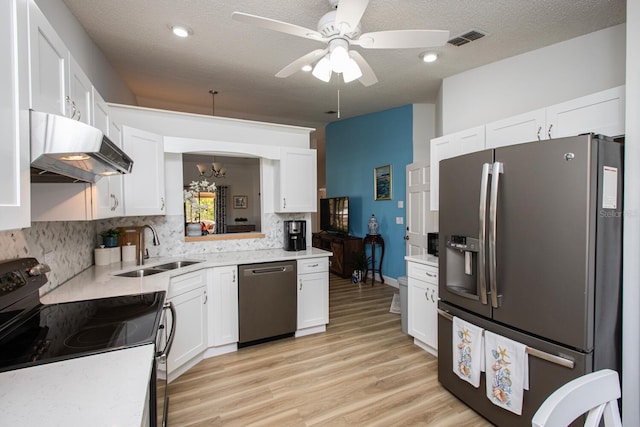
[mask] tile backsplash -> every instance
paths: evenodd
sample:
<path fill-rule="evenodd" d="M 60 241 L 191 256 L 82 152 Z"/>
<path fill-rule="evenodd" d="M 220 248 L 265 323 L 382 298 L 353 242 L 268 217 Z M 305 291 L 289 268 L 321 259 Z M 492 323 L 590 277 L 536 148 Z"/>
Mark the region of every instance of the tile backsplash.
<path fill-rule="evenodd" d="M 210 253 L 283 248 L 284 220 L 305 218 L 300 214 L 266 214 L 263 219 L 262 228 L 265 238 L 255 239 L 235 239 L 185 243 L 184 238 L 184 219 L 182 215 L 170 216 L 126 217 L 95 221 L 79 221 L 33 222 L 30 228 L 0 232 L 0 259 L 9 259 L 21 257 L 33 257 L 50 265 L 52 271 L 48 275 L 49 281 L 41 292 L 48 292 L 94 264 L 93 250 L 101 243 L 100 232 L 114 227 L 149 224 L 156 229 L 160 242 L 160 246 L 153 246 L 150 231 L 146 230 L 146 246 L 151 257 L 164 256 L 184 256 Z"/>
<path fill-rule="evenodd" d="M 51 268 L 51 272 L 47 275 L 49 281 L 42 291 L 47 292 L 89 267 L 93 264 L 93 251 L 97 243 L 97 237 L 95 229 L 95 223 L 87 221 L 80 221 L 76 222 L 33 222 L 30 228 L 0 232 L 0 259 L 9 259 L 21 257 L 35 257 L 41 262 L 46 262 Z"/>

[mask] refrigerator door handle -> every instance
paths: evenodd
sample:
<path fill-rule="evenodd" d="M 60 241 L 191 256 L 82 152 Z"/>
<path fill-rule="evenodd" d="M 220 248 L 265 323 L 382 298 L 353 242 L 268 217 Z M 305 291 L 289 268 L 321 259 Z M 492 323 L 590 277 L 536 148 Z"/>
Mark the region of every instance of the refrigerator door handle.
<path fill-rule="evenodd" d="M 500 174 L 504 173 L 503 163 L 499 162 L 494 162 L 492 169 L 491 191 L 489 205 L 488 233 L 489 263 L 489 277 L 491 300 L 492 308 L 499 308 L 499 300 L 497 279 L 496 275 L 497 265 L 496 250 L 497 216 L 498 191 L 499 187 L 499 180 Z"/>
<path fill-rule="evenodd" d="M 479 234 L 478 257 L 478 267 L 477 265 L 479 287 L 480 291 L 480 300 L 483 305 L 488 305 L 487 291 L 486 262 L 486 212 L 489 177 L 492 167 L 490 163 L 484 163 L 482 170 L 479 209 Z"/>

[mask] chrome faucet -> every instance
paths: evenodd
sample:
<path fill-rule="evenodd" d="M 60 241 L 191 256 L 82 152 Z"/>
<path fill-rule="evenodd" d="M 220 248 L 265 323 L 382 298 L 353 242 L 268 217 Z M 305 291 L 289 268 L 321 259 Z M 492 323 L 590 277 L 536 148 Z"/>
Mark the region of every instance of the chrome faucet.
<path fill-rule="evenodd" d="M 144 232 L 147 227 L 152 231 L 153 235 L 153 245 L 156 246 L 160 245 L 158 236 L 156 230 L 150 225 L 146 224 L 140 229 L 138 246 L 139 254 L 139 258 L 138 265 L 144 265 L 144 259 L 149 259 L 148 249 L 145 249 L 144 254 L 142 249 L 144 240 Z"/>

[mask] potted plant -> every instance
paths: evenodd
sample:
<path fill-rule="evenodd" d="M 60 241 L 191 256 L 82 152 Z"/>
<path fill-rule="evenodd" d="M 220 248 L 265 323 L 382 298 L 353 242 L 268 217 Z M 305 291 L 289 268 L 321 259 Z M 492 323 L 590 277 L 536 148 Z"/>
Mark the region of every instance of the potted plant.
<path fill-rule="evenodd" d="M 118 229 L 113 228 L 104 231 L 100 233 L 101 237 L 102 237 L 103 245 L 106 247 L 117 247 L 118 245 L 118 238 L 120 233 Z"/>
<path fill-rule="evenodd" d="M 352 276 L 352 280 L 355 284 L 361 282 L 364 274 L 364 272 L 367 266 L 368 260 L 364 252 L 352 252 L 352 262 L 354 269 Z"/>

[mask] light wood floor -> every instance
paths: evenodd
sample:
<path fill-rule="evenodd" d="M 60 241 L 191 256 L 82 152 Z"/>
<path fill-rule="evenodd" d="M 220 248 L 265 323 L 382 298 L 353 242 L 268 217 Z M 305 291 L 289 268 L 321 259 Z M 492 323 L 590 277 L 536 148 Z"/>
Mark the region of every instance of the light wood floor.
<path fill-rule="evenodd" d="M 490 426 L 487 422 L 442 388 L 437 381 L 437 359 L 413 344 L 412 339 L 400 331 L 400 315 L 389 313 L 392 297 L 398 289 L 378 283 L 359 286 L 332 275 L 330 282 L 330 322 L 326 333 L 297 338 L 290 338 L 241 349 L 237 352 L 204 360 L 169 385 L 169 423 L 170 427 L 203 425 L 216 426 L 333 426 L 350 425 L 373 426 Z"/>

